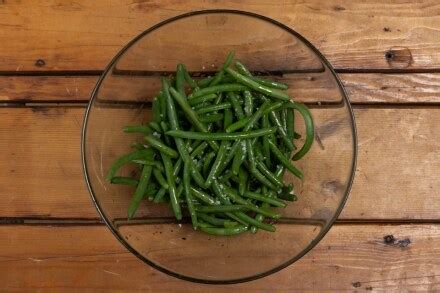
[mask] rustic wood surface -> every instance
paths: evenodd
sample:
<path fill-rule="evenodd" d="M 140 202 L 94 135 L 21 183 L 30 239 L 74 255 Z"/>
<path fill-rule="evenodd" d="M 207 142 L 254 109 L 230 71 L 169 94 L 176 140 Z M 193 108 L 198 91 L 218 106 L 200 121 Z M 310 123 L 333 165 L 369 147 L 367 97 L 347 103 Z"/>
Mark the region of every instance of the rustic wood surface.
<path fill-rule="evenodd" d="M 440 182 L 439 178 L 440 162 L 440 6 L 437 0 L 415 1 L 348 1 L 256 1 L 142 1 L 108 0 L 84 1 L 0 0 L 0 147 L 2 151 L 0 158 L 0 234 L 0 291 L 182 291 L 301 291 L 440 291 Z M 80 135 L 85 105 L 99 75 L 112 57 L 129 40 L 148 27 L 169 17 L 193 10 L 215 8 L 241 9 L 263 14 L 282 22 L 296 30 L 313 43 L 329 60 L 338 71 L 354 106 L 359 138 L 359 152 L 357 173 L 349 200 L 338 221 L 319 245 L 297 263 L 269 277 L 252 282 L 224 287 L 193 284 L 170 277 L 145 265 L 121 246 L 99 219 L 84 184 L 80 161 Z"/>

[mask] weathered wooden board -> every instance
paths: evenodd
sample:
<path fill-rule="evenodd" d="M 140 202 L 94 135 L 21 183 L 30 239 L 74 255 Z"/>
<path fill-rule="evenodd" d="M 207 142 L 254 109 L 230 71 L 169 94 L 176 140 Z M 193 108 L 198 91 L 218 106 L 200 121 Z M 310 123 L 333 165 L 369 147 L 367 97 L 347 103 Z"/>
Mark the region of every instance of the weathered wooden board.
<path fill-rule="evenodd" d="M 177 292 L 222 292 L 229 289 L 235 292 L 264 291 L 290 292 L 295 291 L 346 291 L 365 290 L 388 291 L 440 291 L 440 278 L 438 273 L 440 269 L 440 227 L 435 225 L 365 225 L 336 225 L 318 245 L 302 259 L 282 271 L 263 279 L 238 285 L 218 286 L 201 285 L 182 281 L 165 275 L 147 266 L 123 248 L 105 226 L 0 226 L 0 233 L 7 236 L 0 238 L 0 272 L 3 289 L 10 291 L 61 290 L 69 292 L 74 290 Z M 177 244 L 185 245 L 185 240 L 175 239 Z M 163 228 L 163 240 L 170 236 Z"/>
<path fill-rule="evenodd" d="M 437 0 L 422 1 L 400 1 L 386 2 L 377 0 L 361 1 L 290 1 L 282 4 L 278 2 L 228 1 L 217 2 L 181 1 L 109 1 L 105 0 L 93 1 L 23 1 L 7 0 L 0 3 L 0 39 L 8 41 L 2 42 L 2 53 L 0 59 L 0 71 L 102 70 L 121 47 L 139 33 L 153 25 L 170 17 L 194 10 L 224 8 L 245 10 L 262 14 L 281 22 L 296 30 L 312 42 L 331 62 L 337 69 L 438 69 L 440 65 L 440 35 L 437 29 L 440 25 L 440 15 Z"/>
<path fill-rule="evenodd" d="M 347 91 L 351 103 L 357 104 L 378 103 L 440 103 L 440 73 L 400 74 L 384 74 L 378 73 L 358 74 L 343 73 L 339 75 Z M 7 102 L 88 102 L 92 91 L 98 79 L 98 76 L 0 76 L 0 101 Z M 324 95 L 326 91 L 323 85 L 316 86 L 312 80 L 313 74 L 310 74 L 308 83 L 294 84 L 295 92 L 300 98 L 306 94 L 310 97 L 322 95 L 318 88 L 323 88 Z"/>

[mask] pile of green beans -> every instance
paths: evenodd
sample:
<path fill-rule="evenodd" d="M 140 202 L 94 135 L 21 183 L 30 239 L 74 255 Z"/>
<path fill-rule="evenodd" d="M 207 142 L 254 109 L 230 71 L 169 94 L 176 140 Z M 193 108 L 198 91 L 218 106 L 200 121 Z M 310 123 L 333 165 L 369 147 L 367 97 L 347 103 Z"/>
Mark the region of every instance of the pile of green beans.
<path fill-rule="evenodd" d="M 153 118 L 147 125 L 135 125 L 123 127 L 126 133 L 139 133 L 144 135 L 144 141 L 132 143 L 133 152 L 123 155 L 110 166 L 107 178 L 111 183 L 133 186 L 135 190 L 128 208 L 128 219 L 133 218 L 140 204 L 145 200 L 169 204 L 178 221 L 186 214 L 190 217 L 194 229 L 213 235 L 235 235 L 250 231 L 254 233 L 259 229 L 274 232 L 276 227 L 271 223 L 282 216 L 275 208 L 286 208 L 286 201 L 296 201 L 292 183 L 287 185 L 282 181 L 286 171 L 303 180 L 303 173 L 291 162 L 301 159 L 310 149 L 314 139 L 314 128 L 311 114 L 306 106 L 292 101 L 287 93 L 288 85 L 254 76 L 241 61 L 233 62 L 234 56 L 232 51 L 216 75 L 196 80 L 188 72 L 183 64 L 178 64 L 175 76 L 162 79 L 162 88 L 152 102 Z M 128 163 L 137 164 L 141 174 L 135 178 L 116 176 L 120 168 Z M 295 131 L 295 113 L 300 113 L 305 125 L 305 136 L 303 146 L 298 149 L 295 143 L 302 136 Z"/>

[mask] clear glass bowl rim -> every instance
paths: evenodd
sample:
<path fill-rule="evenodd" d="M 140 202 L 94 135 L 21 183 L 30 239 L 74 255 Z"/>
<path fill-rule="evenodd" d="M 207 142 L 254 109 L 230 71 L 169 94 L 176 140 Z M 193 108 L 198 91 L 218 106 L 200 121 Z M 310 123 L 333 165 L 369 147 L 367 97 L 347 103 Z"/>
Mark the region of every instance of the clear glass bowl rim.
<path fill-rule="evenodd" d="M 129 250 L 134 255 L 150 266 L 160 271 L 169 275 L 180 279 L 197 283 L 208 284 L 234 284 L 256 280 L 280 271 L 300 259 L 319 243 L 331 228 L 343 209 L 350 193 L 355 175 L 358 151 L 357 138 L 357 133 L 354 114 L 345 89 L 341 81 L 334 68 L 318 49 L 314 47 L 311 43 L 300 34 L 286 25 L 271 18 L 258 14 L 246 11 L 230 9 L 213 9 L 193 11 L 175 16 L 158 23 L 142 32 L 126 44 L 113 58 L 99 78 L 92 92 L 84 117 L 81 136 L 81 153 L 82 167 L 86 184 L 93 202 L 100 216 L 110 230 L 123 246 Z M 136 251 L 118 232 L 111 224 L 111 221 L 105 216 L 92 188 L 87 170 L 87 163 L 85 155 L 86 151 L 86 144 L 85 140 L 89 113 L 102 82 L 118 59 L 135 43 L 149 33 L 167 24 L 181 19 L 204 14 L 217 14 L 215 13 L 237 14 L 256 18 L 273 24 L 293 35 L 305 44 L 326 65 L 337 82 L 339 89 L 348 108 L 351 120 L 351 129 L 353 136 L 353 159 L 350 173 L 350 177 L 340 205 L 327 225 L 314 240 L 297 255 L 291 259 L 267 271 L 247 277 L 227 280 L 207 280 L 183 275 L 165 268 L 148 259 Z"/>

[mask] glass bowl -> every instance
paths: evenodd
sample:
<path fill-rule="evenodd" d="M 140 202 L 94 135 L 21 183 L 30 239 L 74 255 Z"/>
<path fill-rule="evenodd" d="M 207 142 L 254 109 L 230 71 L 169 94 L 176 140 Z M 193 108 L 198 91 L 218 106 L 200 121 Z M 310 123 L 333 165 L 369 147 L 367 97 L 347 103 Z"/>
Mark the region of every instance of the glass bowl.
<path fill-rule="evenodd" d="M 102 218 L 119 241 L 141 260 L 159 270 L 181 279 L 206 283 L 234 283 L 252 280 L 268 275 L 288 266 L 302 257 L 323 238 L 340 213 L 348 196 L 354 175 L 356 156 L 356 135 L 353 113 L 343 87 L 334 70 L 321 53 L 299 34 L 288 27 L 272 19 L 248 12 L 227 10 L 210 10 L 187 13 L 164 21 L 143 32 L 129 43 L 114 57 L 97 83 L 85 115 L 82 138 L 82 156 L 85 178 L 93 201 Z M 174 72 L 177 63 L 184 63 L 193 76 L 203 76 L 218 69 L 230 50 L 254 72 L 290 85 L 289 93 L 295 101 L 306 103 L 312 111 L 316 132 L 316 139 L 310 152 L 296 164 L 305 172 L 303 182 L 287 175 L 283 180 L 294 183 L 298 200 L 281 210 L 282 218 L 275 224 L 277 229 L 275 233 L 261 231 L 226 237 L 210 236 L 194 230 L 187 220 L 176 222 L 168 205 L 144 201 L 133 220 L 127 221 L 127 208 L 133 192 L 132 188 L 110 184 L 105 179 L 109 166 L 116 158 L 130 151 L 130 146 L 136 137 L 122 132 L 123 126 L 148 122 L 151 116 L 151 99 L 160 87 L 160 77 Z M 126 174 L 137 171 L 135 166 L 128 166 L 121 170 Z M 298 120 L 298 132 L 302 131 L 302 122 Z"/>

